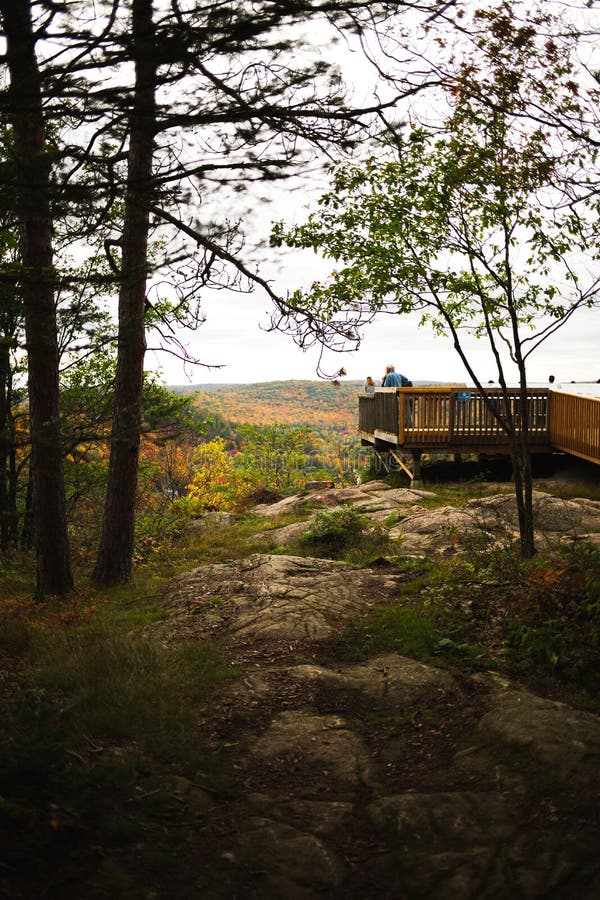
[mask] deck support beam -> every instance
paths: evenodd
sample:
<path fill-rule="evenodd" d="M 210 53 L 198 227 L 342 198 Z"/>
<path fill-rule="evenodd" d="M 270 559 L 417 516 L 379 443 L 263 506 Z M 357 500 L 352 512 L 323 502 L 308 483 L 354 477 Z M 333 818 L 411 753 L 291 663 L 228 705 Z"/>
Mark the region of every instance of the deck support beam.
<path fill-rule="evenodd" d="M 410 469 L 405 463 L 401 456 L 394 450 L 390 449 L 388 452 L 391 457 L 393 457 L 402 469 L 408 476 L 412 484 L 414 476 L 413 473 Z"/>

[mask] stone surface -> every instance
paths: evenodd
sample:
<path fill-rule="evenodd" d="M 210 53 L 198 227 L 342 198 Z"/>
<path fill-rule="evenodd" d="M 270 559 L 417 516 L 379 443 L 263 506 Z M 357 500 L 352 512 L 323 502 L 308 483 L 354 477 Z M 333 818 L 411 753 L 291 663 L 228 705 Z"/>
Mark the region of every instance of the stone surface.
<path fill-rule="evenodd" d="M 217 511 L 210 511 L 205 513 L 200 517 L 192 521 L 189 527 L 194 529 L 201 528 L 210 528 L 234 525 L 239 519 L 239 516 L 229 512 Z"/>
<path fill-rule="evenodd" d="M 301 832 L 284 824 L 260 817 L 253 817 L 241 831 L 234 854 L 242 863 L 262 870 L 270 887 L 282 891 L 281 897 L 290 896 L 303 885 L 319 890 L 337 886 L 343 881 L 346 875 L 346 868 L 341 859 L 315 835 Z M 298 892 L 297 896 L 306 896 Z"/>
<path fill-rule="evenodd" d="M 502 849 L 516 832 L 517 820 L 509 806 L 493 794 L 468 792 L 410 793 L 383 798 L 370 806 L 369 813 L 376 826 L 390 835 L 401 872 L 401 879 L 411 896 L 468 900 L 483 896 L 499 897 L 512 895 L 502 893 L 505 875 L 502 864 Z"/>
<path fill-rule="evenodd" d="M 347 619 L 362 615 L 373 603 L 383 602 L 399 584 L 398 576 L 382 574 L 369 569 L 356 569 L 334 561 L 291 556 L 254 554 L 246 559 L 232 563 L 205 566 L 176 578 L 167 586 L 163 603 L 170 617 L 153 625 L 155 634 L 166 641 L 205 637 L 210 634 L 225 634 L 238 639 L 252 638 L 259 642 L 267 640 L 322 640 L 333 635 Z"/>
<path fill-rule="evenodd" d="M 278 528 L 268 530 L 255 535 L 256 540 L 267 542 L 273 547 L 280 546 L 285 547 L 290 543 L 297 540 L 306 530 L 313 517 L 311 517 L 307 520 Z"/>
<path fill-rule="evenodd" d="M 381 482 L 372 482 L 364 485 L 313 492 L 309 497 L 312 507 L 317 504 L 334 509 L 349 502 L 381 524 L 395 514 L 401 520 L 391 526 L 390 539 L 400 541 L 400 552 L 410 556 L 420 556 L 435 553 L 461 552 L 474 536 L 489 548 L 518 539 L 518 520 L 514 495 L 511 490 L 471 501 L 461 508 L 444 507 L 428 510 L 419 505 L 422 500 L 436 495 L 432 492 L 410 488 L 381 488 Z M 581 499 L 566 500 L 535 490 L 533 496 L 537 543 L 541 547 L 553 547 L 559 542 L 588 539 L 590 543 L 598 544 L 600 528 L 600 501 Z M 299 537 L 313 517 L 304 497 L 297 496 L 267 507 L 257 507 L 256 511 L 265 516 L 275 516 L 292 509 L 307 511 L 307 520 L 256 536 L 274 546 L 285 546 Z"/>
<path fill-rule="evenodd" d="M 168 782 L 168 790 L 202 831 L 201 838 L 216 843 L 216 867 L 205 880 L 205 895 L 220 900 L 319 900 L 420 900 L 595 900 L 600 882 L 597 770 L 600 762 L 600 718 L 538 696 L 493 673 L 456 674 L 389 652 L 355 664 L 333 660 L 332 645 L 348 621 L 358 621 L 375 605 L 394 601 L 404 580 L 394 568 L 355 569 L 336 561 L 259 553 L 240 561 L 203 567 L 172 580 L 163 598 L 168 617 L 149 630 L 164 643 L 215 636 L 236 665 L 235 676 L 224 684 L 203 714 L 216 751 L 227 747 L 225 768 L 233 786 L 229 800 L 217 803 L 186 779 Z M 415 491 L 351 488 L 342 497 L 339 491 L 319 492 L 323 506 L 352 502 L 379 521 L 394 511 L 403 518 L 393 530 L 404 553 L 460 552 L 464 535 L 475 534 L 490 546 L 502 546 L 514 533 L 514 500 L 501 493 L 458 509 L 424 510 Z M 599 502 L 549 500 L 537 491 L 535 499 L 543 534 L 554 542 L 586 534 L 597 537 Z M 279 544 L 307 526 L 302 524 L 269 533 Z"/>
<path fill-rule="evenodd" d="M 521 769 L 525 766 L 537 773 L 536 778 L 543 781 L 549 776 L 550 780 L 596 782 L 600 758 L 600 721 L 597 716 L 573 709 L 567 705 L 536 696 L 526 691 L 508 691 L 496 695 L 491 709 L 480 721 L 475 732 L 476 743 L 501 759 L 510 768 Z"/>
<path fill-rule="evenodd" d="M 536 528 L 539 532 L 548 532 L 573 534 L 600 529 L 600 507 L 596 501 L 582 499 L 576 500 L 567 500 L 537 491 L 533 491 L 533 505 Z M 466 507 L 476 516 L 480 516 L 484 527 L 495 528 L 507 525 L 512 528 L 518 528 L 518 521 L 515 497 L 511 494 L 506 494 L 471 501 Z"/>
<path fill-rule="evenodd" d="M 340 716 L 330 715 L 319 715 L 310 710 L 302 709 L 283 712 L 275 717 L 263 735 L 250 743 L 247 750 L 251 757 L 259 758 L 265 767 L 276 758 L 284 758 L 288 767 L 307 772 L 307 777 L 303 779 L 299 789 L 302 797 L 316 797 L 322 792 L 322 780 L 336 783 L 344 789 L 354 790 L 361 784 L 370 782 L 372 778 L 371 765 L 365 746 L 359 735 L 354 732 L 350 723 Z"/>
<path fill-rule="evenodd" d="M 334 669 L 308 665 L 292 667 L 286 671 L 289 679 L 322 684 L 333 690 L 350 690 L 362 694 L 377 708 L 394 709 L 406 709 L 425 700 L 434 701 L 444 694 L 457 688 L 455 681 L 448 672 L 396 654 L 388 654 L 374 658 L 363 664 L 339 667 Z"/>
<path fill-rule="evenodd" d="M 262 815 L 275 817 L 279 821 L 283 821 L 293 825 L 297 823 L 304 823 L 303 828 L 309 822 L 311 833 L 323 836 L 334 834 L 343 827 L 345 822 L 353 814 L 354 804 L 347 802 L 311 800 L 280 800 L 264 794 L 256 793 L 248 795 L 247 800 L 250 806 Z"/>

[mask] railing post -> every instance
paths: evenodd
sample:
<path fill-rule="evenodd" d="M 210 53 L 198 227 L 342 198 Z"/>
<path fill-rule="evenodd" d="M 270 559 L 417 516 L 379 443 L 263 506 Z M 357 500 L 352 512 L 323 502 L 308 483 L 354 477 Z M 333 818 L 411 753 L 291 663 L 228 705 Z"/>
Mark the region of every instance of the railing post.
<path fill-rule="evenodd" d="M 406 399 L 402 390 L 398 390 L 397 393 L 399 407 L 398 430 L 398 441 L 399 445 L 403 445 L 405 441 L 405 417 Z"/>

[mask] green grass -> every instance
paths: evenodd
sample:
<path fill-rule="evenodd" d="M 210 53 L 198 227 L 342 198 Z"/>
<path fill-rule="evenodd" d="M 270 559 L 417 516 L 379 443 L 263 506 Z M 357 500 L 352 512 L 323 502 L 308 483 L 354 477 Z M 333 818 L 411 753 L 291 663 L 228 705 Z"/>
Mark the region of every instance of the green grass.
<path fill-rule="evenodd" d="M 394 652 L 438 665 L 451 664 L 462 669 L 471 666 L 477 655 L 473 647 L 462 640 L 461 627 L 450 623 L 447 610 L 430 605 L 401 603 L 390 608 L 376 610 L 363 622 L 348 626 L 333 647 L 333 653 L 337 658 L 350 661 L 360 661 L 385 652 Z"/>
<path fill-rule="evenodd" d="M 584 482 L 578 483 L 576 482 L 555 484 L 552 481 L 548 484 L 541 483 L 536 488 L 564 500 L 584 497 L 591 500 L 600 500 L 600 484 L 595 484 Z"/>
<path fill-rule="evenodd" d="M 70 735 L 76 742 L 89 734 L 112 741 L 134 741 L 146 752 L 169 758 L 188 759 L 197 744 L 198 707 L 207 700 L 213 687 L 226 677 L 227 672 L 214 651 L 202 644 L 192 643 L 167 648 L 142 637 L 119 634 L 96 625 L 64 634 L 37 637 L 30 682 L 52 695 L 61 697 L 65 706 Z"/>

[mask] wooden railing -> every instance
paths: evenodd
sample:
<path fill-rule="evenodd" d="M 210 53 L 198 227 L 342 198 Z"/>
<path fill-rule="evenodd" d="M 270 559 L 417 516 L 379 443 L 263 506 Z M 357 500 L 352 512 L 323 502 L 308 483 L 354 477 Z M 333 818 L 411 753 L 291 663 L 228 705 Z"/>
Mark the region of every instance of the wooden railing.
<path fill-rule="evenodd" d="M 501 412 L 506 412 L 505 400 L 498 388 L 484 391 L 488 401 L 475 388 L 453 387 L 419 388 L 380 388 L 373 394 L 359 397 L 359 430 L 363 435 L 409 448 L 429 447 L 450 448 L 492 446 L 507 449 L 507 437 L 489 404 Z M 527 408 L 531 441 L 537 446 L 549 446 L 548 389 L 527 390 Z M 508 404 L 517 429 L 521 427 L 523 419 L 519 389 L 509 389 Z"/>
<path fill-rule="evenodd" d="M 600 463 L 600 397 L 593 397 L 571 394 L 561 391 L 552 391 L 550 395 L 550 437 L 552 445 L 556 448 L 573 454 L 593 462 Z"/>

